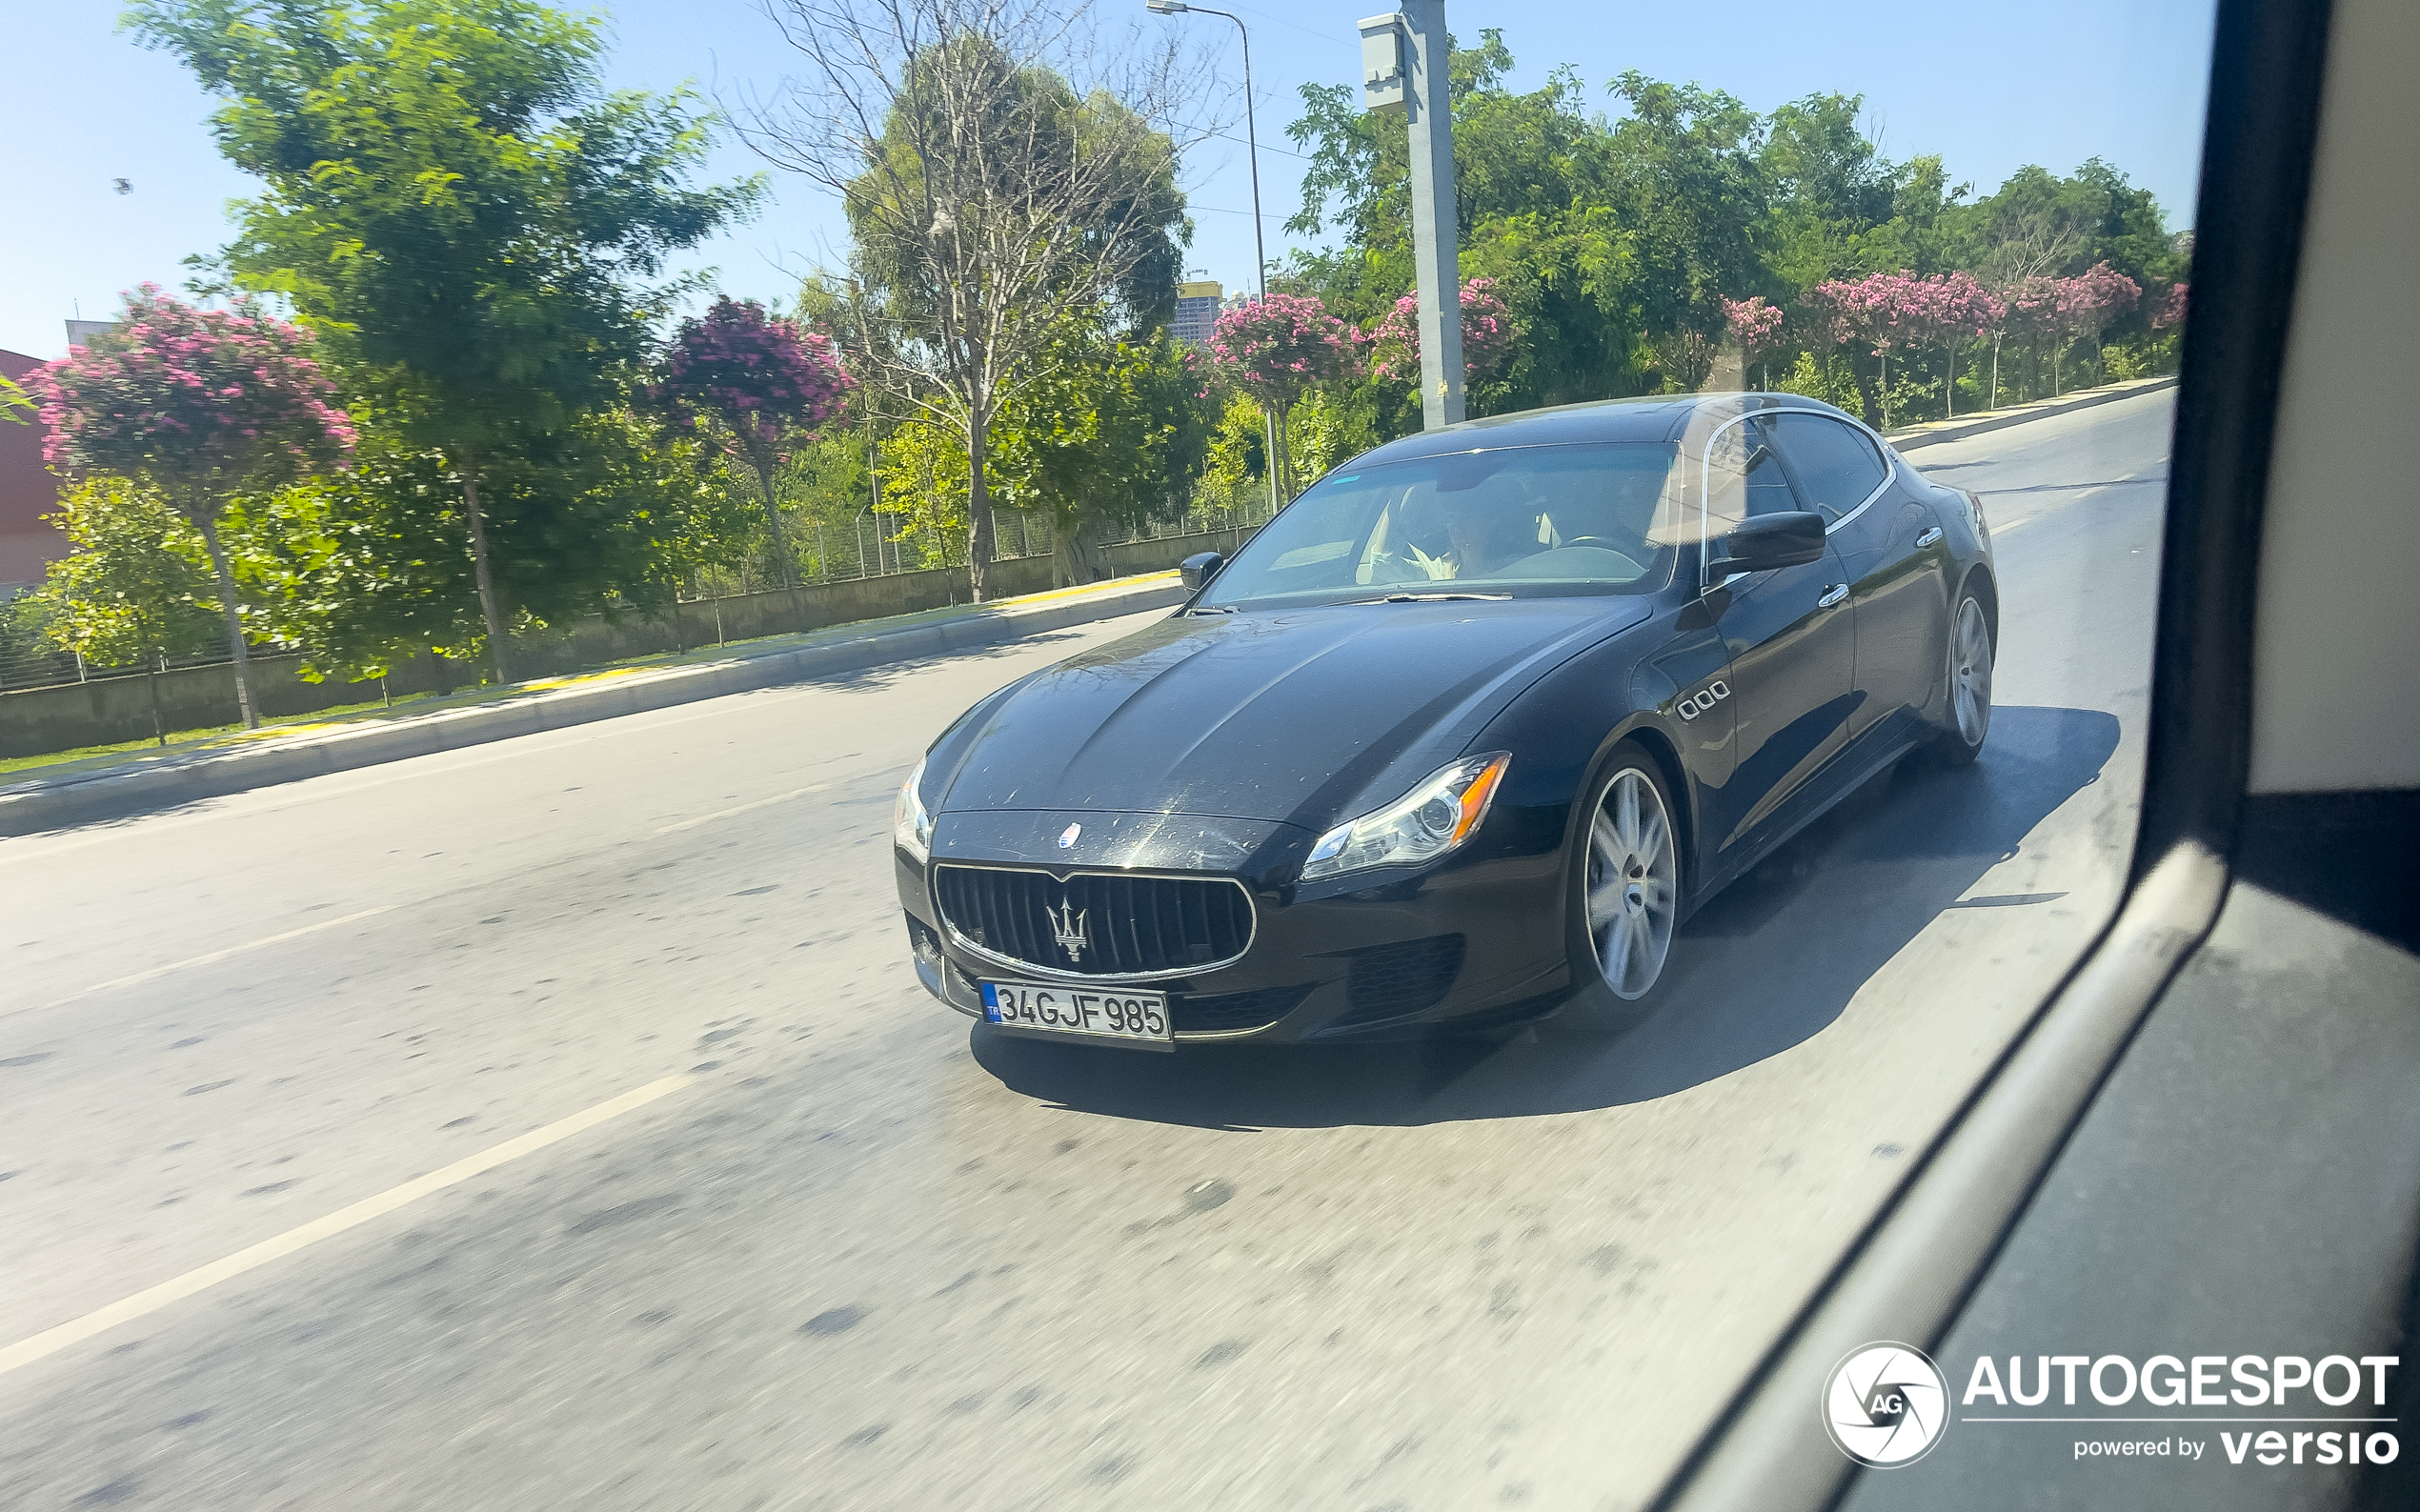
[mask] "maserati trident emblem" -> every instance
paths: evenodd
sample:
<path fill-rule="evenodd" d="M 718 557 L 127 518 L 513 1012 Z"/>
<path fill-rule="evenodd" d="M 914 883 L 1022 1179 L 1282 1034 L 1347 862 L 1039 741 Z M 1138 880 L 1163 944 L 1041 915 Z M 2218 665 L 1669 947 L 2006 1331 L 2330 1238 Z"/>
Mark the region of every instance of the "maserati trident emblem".
<path fill-rule="evenodd" d="M 1045 908 L 1056 943 L 1067 956 L 1071 964 L 1080 964 L 1081 952 L 1087 947 L 1086 923 L 1089 911 L 1076 912 L 1064 897 L 1057 911 Z"/>
<path fill-rule="evenodd" d="M 1063 850 L 1072 848 L 1081 834 L 1081 823 L 1071 823 L 1057 838 L 1058 847 Z"/>

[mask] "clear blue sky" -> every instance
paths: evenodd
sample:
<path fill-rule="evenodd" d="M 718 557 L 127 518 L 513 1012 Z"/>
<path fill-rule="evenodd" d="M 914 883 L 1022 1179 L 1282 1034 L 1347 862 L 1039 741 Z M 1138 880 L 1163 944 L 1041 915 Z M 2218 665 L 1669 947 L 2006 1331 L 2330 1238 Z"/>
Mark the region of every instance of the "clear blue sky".
<path fill-rule="evenodd" d="M 1952 176 L 1986 192 L 2028 161 L 2064 172 L 2097 153 L 2158 194 L 2173 227 L 2190 223 L 2204 108 L 2212 0 L 2039 0 L 1998 6 L 1886 0 L 1845 6 L 1740 0 L 1723 5 L 1448 0 L 1449 22 L 1462 38 L 1499 26 L 1518 59 L 1517 87 L 1533 89 L 1556 64 L 1572 63 L 1593 91 L 1624 67 L 1727 90 L 1761 111 L 1817 91 L 1860 93 L 1889 155 L 1941 152 Z M 211 103 L 174 63 L 118 35 L 112 0 L 6 0 L 8 46 L 0 69 L 15 141 L 4 159 L 8 232 L 0 238 L 0 347 L 46 357 L 63 353 L 66 317 L 107 318 L 118 292 L 143 279 L 180 285 L 184 256 L 212 250 L 226 237 L 225 205 L 253 186 L 217 158 L 204 126 Z M 613 7 L 612 84 L 662 89 L 687 83 L 736 107 L 794 71 L 755 0 L 624 0 Z M 1383 0 L 1229 3 L 1253 27 L 1266 224 L 1273 256 L 1287 241 L 1281 226 L 1299 202 L 1300 159 L 1280 152 L 1303 82 L 1350 83 L 1358 76 L 1357 17 L 1383 10 Z M 776 178 L 770 211 L 691 258 L 735 295 L 786 299 L 806 268 L 840 261 L 845 239 L 833 207 L 796 178 Z M 1198 231 L 1188 263 L 1238 289 L 1251 276 L 1250 197 L 1241 146 L 1216 139 L 1194 151 L 1185 168 Z M 1119 0 L 1143 26 L 1198 28 L 1235 83 L 1234 25 L 1207 17 L 1160 20 Z M 716 152 L 715 172 L 736 175 L 758 166 L 743 148 L 728 143 Z"/>

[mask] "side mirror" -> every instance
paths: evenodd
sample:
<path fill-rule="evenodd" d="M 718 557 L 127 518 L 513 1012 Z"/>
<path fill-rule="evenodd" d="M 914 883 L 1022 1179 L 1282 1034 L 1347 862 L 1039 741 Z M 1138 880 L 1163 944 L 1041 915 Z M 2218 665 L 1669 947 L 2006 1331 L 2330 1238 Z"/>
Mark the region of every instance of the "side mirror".
<path fill-rule="evenodd" d="M 1813 562 L 1823 557 L 1825 546 L 1824 516 L 1812 512 L 1788 512 L 1751 516 L 1712 543 L 1704 575 L 1708 583 L 1717 583 L 1729 574 L 1758 572 Z"/>
<path fill-rule="evenodd" d="M 1187 593 L 1198 593 L 1223 566 L 1225 558 L 1218 552 L 1203 552 L 1184 559 L 1179 567 L 1181 581 Z"/>

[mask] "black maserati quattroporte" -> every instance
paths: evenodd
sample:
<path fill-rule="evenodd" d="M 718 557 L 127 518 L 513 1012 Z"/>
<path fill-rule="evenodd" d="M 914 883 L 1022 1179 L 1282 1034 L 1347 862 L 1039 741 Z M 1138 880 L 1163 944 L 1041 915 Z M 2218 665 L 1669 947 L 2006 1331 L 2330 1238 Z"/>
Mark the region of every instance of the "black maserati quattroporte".
<path fill-rule="evenodd" d="M 1918 748 L 1970 761 L 1986 738 L 1999 600 L 1980 500 L 1924 480 L 1871 432 L 1840 411 L 1790 395 L 1753 393 L 1631 399 L 1480 420 L 1392 442 L 1338 468 L 1281 511 L 1228 562 L 1207 554 L 1185 564 L 1191 598 L 1165 621 L 1018 680 L 973 707 L 932 745 L 897 799 L 896 871 L 918 978 L 943 1002 L 1009 1032 L 1164 1050 L 1188 1041 L 1321 1039 L 1516 1021 L 1585 993 L 1644 998 L 1688 912 L 1879 769 Z"/>

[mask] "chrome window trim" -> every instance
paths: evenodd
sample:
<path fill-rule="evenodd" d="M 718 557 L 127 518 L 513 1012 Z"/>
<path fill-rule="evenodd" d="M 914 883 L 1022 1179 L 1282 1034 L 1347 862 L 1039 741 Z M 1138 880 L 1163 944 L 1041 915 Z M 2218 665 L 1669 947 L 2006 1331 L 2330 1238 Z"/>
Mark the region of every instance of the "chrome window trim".
<path fill-rule="evenodd" d="M 1249 886 L 1237 877 L 1197 873 L 1082 867 L 1060 870 L 1040 866 L 951 860 L 931 865 L 927 882 L 927 896 L 950 940 L 971 955 L 1009 971 L 1033 975 L 1048 980 L 1091 985 L 1168 980 L 1199 975 L 1229 966 L 1248 956 L 1258 937 L 1258 904 Z M 1089 974 L 1044 966 L 995 952 L 968 938 L 956 926 L 941 904 L 938 874 L 945 866 L 971 871 L 1023 872 L 1042 875 L 1063 883 L 1079 876 L 1124 878 L 1148 878 L 1227 883 L 1244 894 L 1250 924 L 1242 950 L 1221 959 L 1155 972 L 1124 974 Z"/>
<path fill-rule="evenodd" d="M 1878 433 L 1853 416 L 1806 406 L 1774 405 L 1748 409 L 1714 426 L 1708 433 L 1701 455 L 1701 593 L 1709 588 L 1705 578 L 1706 549 L 1710 543 L 1710 454 L 1717 438 L 1727 429 L 1760 416 L 1800 413 L 1848 425 L 1866 437 L 1875 448 L 1883 468 L 1882 476 L 1872 491 L 1852 509 L 1825 526 L 1825 537 L 1862 515 L 1890 486 L 1895 454 Z M 1725 584 L 1744 574 L 1726 575 Z"/>

